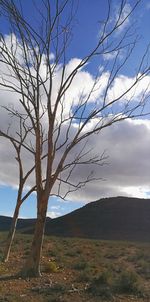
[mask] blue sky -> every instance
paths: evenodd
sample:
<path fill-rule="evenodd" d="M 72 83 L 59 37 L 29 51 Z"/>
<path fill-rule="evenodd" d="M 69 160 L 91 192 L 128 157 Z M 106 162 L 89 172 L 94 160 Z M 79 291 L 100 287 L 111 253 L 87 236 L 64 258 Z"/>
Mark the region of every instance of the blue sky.
<path fill-rule="evenodd" d="M 140 120 L 137 126 L 136 122 L 126 122 L 120 126 L 108 130 L 102 138 L 101 144 L 97 145 L 101 149 L 106 147 L 111 155 L 111 165 L 102 168 L 102 173 L 105 177 L 106 181 L 89 188 L 86 194 L 75 196 L 72 200 L 64 201 L 54 197 L 50 199 L 48 210 L 48 215 L 52 217 L 60 216 L 80 207 L 85 204 L 87 200 L 91 201 L 104 196 L 111 195 L 135 195 L 141 197 L 149 197 L 148 177 L 150 177 L 149 172 L 149 165 L 148 163 L 149 157 L 147 147 L 149 140 L 150 129 L 148 119 L 144 123 Z M 85 0 L 83 1 L 79 0 L 78 9 L 74 23 L 74 32 L 72 42 L 69 48 L 68 57 L 68 61 L 73 58 L 82 58 L 95 44 L 98 39 L 101 21 L 105 18 L 107 10 L 107 1 L 103 0 Z M 125 66 L 122 70 L 123 75 L 129 77 L 133 75 L 136 69 L 136 65 L 139 58 L 142 54 L 149 40 L 150 16 L 150 1 L 142 1 L 129 21 L 128 27 L 134 22 L 137 29 L 136 31 L 140 36 L 134 55 Z M 17 190 L 6 179 L 1 172 L 0 177 L 0 215 L 6 215 L 11 216 L 14 208 Z M 23 205 L 20 212 L 21 217 L 36 217 L 36 197 L 34 193 Z M 23 2 L 23 10 L 29 21 L 34 20 L 36 26 L 35 14 L 30 0 Z M 96 73 L 102 62 L 99 62 L 99 58 L 94 60 L 93 65 L 89 63 L 85 70 L 92 74 Z M 9 34 L 9 28 L 6 22 L 1 17 L 0 22 L 0 29 L 5 34 Z M 125 156 L 133 164 L 130 173 L 132 180 L 128 181 L 129 177 L 129 169 L 125 170 L 124 162 L 127 167 Z M 123 150 L 125 150 L 126 140 L 131 143 L 132 149 L 128 148 L 128 156 L 123 155 Z M 112 18 L 114 17 L 120 2 L 121 1 L 113 1 L 113 11 Z M 141 161 L 137 167 L 137 163 L 132 158 L 145 157 L 147 162 Z M 127 1 L 127 6 L 132 7 L 135 1 Z M 7 164 L 5 173 L 11 173 Z M 121 159 L 117 161 L 117 168 L 116 165 L 116 159 L 117 155 Z M 147 165 L 146 176 L 142 177 Z M 40 0 L 35 1 L 40 7 Z M 140 129 L 144 129 L 144 139 L 143 134 Z M 125 173 L 119 174 L 124 169 Z M 116 145 L 118 152 L 116 156 Z M 117 34 L 114 39 L 118 39 Z M 108 184 L 110 176 L 110 186 Z M 126 187 L 122 184 L 126 182 Z M 135 131 L 138 127 L 139 131 Z M 135 141 L 133 143 L 133 137 Z"/>
<path fill-rule="evenodd" d="M 62 200 L 54 197 L 51 197 L 49 204 L 48 211 L 48 215 L 52 218 L 54 218 L 58 216 L 63 215 L 84 205 L 84 203 L 82 202 L 76 202 L 70 201 L 72 202 Z M 1 205 L 0 210 L 0 215 L 12 216 L 14 209 L 15 202 L 17 194 L 17 190 L 13 188 L 5 186 L 0 186 L 0 197 L 1 195 L 0 202 Z M 28 218 L 36 217 L 36 196 L 37 195 L 33 194 L 25 201 L 20 210 L 20 217 L 26 218 L 30 217 Z"/>

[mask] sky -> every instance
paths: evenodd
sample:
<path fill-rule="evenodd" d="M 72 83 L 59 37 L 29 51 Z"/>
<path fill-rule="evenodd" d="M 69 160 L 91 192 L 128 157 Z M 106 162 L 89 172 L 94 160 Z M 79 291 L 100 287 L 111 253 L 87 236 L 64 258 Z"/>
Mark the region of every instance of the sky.
<path fill-rule="evenodd" d="M 71 194 L 65 201 L 54 196 L 50 198 L 47 215 L 53 218 L 63 215 L 82 206 L 87 203 L 105 197 L 122 195 L 139 197 L 140 198 L 150 198 L 150 154 L 149 150 L 150 142 L 150 124 L 149 115 L 144 118 L 129 119 L 105 129 L 99 135 L 95 135 L 90 138 L 88 142 L 88 147 L 94 146 L 96 153 L 102 154 L 104 150 L 107 157 L 106 164 L 100 167 L 95 167 L 95 173 L 100 179 L 90 183 L 83 189 Z M 99 37 L 101 30 L 102 22 L 105 18 L 108 10 L 107 1 L 101 0 L 88 0 L 82 1 L 80 0 L 73 25 L 73 34 L 72 39 L 67 56 L 67 68 L 68 72 L 73 69 L 85 54 L 93 48 Z M 113 38 L 117 42 L 129 26 L 136 29 L 134 36 L 138 33 L 139 37 L 135 48 L 134 53 L 121 70 L 108 94 L 108 99 L 115 97 L 127 87 L 133 81 L 138 62 L 142 56 L 146 46 L 149 41 L 150 15 L 150 1 L 141 1 L 134 13 L 120 28 Z M 12 216 L 15 204 L 17 194 L 18 176 L 18 170 L 17 163 L 14 159 L 15 153 L 10 143 L 1 137 L 0 139 L 0 215 Z M 110 53 L 97 58 L 91 63 L 87 64 L 83 70 L 80 70 L 67 94 L 68 99 L 78 98 L 79 94 L 84 88 L 84 93 L 88 94 L 89 88 L 93 83 L 94 75 L 99 71 L 103 70 L 104 66 L 107 66 L 101 76 L 99 89 L 95 93 L 90 102 L 91 107 L 93 102 L 98 101 L 102 96 L 108 77 L 109 70 L 114 58 L 115 53 Z M 23 203 L 20 213 L 20 217 L 36 217 L 36 194 L 34 193 Z M 38 21 L 30 0 L 23 1 L 23 12 L 31 23 L 36 27 Z M 16 102 L 16 95 L 11 92 L 5 92 L 0 88 L 0 105 L 8 104 Z M 144 91 L 145 87 L 149 88 L 150 78 L 148 75 L 139 85 L 134 95 L 135 100 L 139 98 Z M 9 26 L 1 16 L 0 21 L 0 30 L 7 38 L 9 44 Z M 110 28 L 117 15 L 120 1 L 112 1 L 112 12 L 110 22 Z M 2 109 L 0 115 L 0 129 L 7 129 L 9 122 L 8 117 Z M 73 180 L 84 177 L 88 172 L 88 168 L 83 166 L 81 170 L 77 169 Z M 123 14 L 128 13 L 134 5 L 135 1 L 126 1 Z M 60 74 L 60 70 L 58 70 L 56 76 L 53 95 L 55 96 L 59 82 Z M 30 167 L 31 163 L 31 159 L 24 153 L 25 163 L 25 168 Z M 125 55 L 124 51 L 120 51 L 118 59 L 120 65 Z M 70 104 L 67 103 L 65 110 L 66 117 L 67 116 Z M 34 182 L 33 176 L 29 181 L 28 186 Z M 1 73 L 5 67 L 0 64 Z M 37 0 L 38 5 L 40 6 L 40 0 Z"/>

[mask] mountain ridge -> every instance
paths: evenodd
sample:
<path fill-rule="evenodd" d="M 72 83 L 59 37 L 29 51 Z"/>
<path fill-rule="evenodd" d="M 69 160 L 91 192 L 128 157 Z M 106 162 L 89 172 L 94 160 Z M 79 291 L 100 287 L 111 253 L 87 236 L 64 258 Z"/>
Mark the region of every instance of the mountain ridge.
<path fill-rule="evenodd" d="M 91 202 L 76 210 L 63 216 L 53 219 L 47 218 L 45 233 L 47 235 L 59 236 L 68 237 L 75 237 L 95 239 L 108 240 L 118 240 L 141 241 L 150 242 L 150 199 L 142 199 L 131 197 L 117 196 L 119 197 L 110 197 L 104 198 Z M 35 219 L 19 219 L 17 226 L 18 230 L 24 233 L 32 233 L 34 227 Z M 9 219 L 9 223 L 11 222 L 11 218 L 7 217 L 3 218 L 3 222 L 6 228 Z M 0 231 L 7 229 L 2 228 L 1 217 L 0 215 Z"/>

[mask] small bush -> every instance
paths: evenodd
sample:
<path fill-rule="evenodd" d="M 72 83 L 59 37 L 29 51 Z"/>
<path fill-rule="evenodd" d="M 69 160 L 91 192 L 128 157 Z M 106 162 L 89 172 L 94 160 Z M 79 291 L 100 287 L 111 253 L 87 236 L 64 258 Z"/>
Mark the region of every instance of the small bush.
<path fill-rule="evenodd" d="M 150 279 L 150 263 L 146 261 L 143 259 L 142 260 L 138 262 L 138 267 L 139 265 L 138 272 L 139 274 L 143 275 L 144 278 L 149 279 Z"/>
<path fill-rule="evenodd" d="M 0 265 L 0 275 L 4 274 L 9 272 L 8 268 L 4 266 L 6 265 L 2 262 Z"/>
<path fill-rule="evenodd" d="M 44 271 L 47 273 L 54 273 L 58 272 L 58 268 L 57 264 L 53 261 L 50 261 L 44 265 Z"/>
<path fill-rule="evenodd" d="M 107 271 L 102 272 L 98 278 L 96 279 L 96 283 L 106 285 L 111 285 L 112 281 L 112 275 L 110 271 L 106 270 Z"/>
<path fill-rule="evenodd" d="M 47 255 L 50 257 L 56 257 L 57 253 L 55 250 L 49 250 L 51 251 L 47 251 Z"/>
<path fill-rule="evenodd" d="M 112 287 L 111 289 L 112 281 L 112 276 L 110 272 L 108 271 L 104 271 L 96 278 L 94 278 L 90 285 L 88 289 L 88 292 L 95 296 L 99 296 L 102 297 L 102 298 L 110 301 L 112 297 Z"/>
<path fill-rule="evenodd" d="M 71 251 L 67 251 L 65 254 L 65 256 L 71 257 L 75 257 L 78 256 L 78 255 L 75 250 L 69 250 Z"/>
<path fill-rule="evenodd" d="M 90 268 L 88 268 L 84 270 L 80 272 L 80 273 L 76 280 L 78 282 L 90 282 L 93 278 L 92 273 Z"/>
<path fill-rule="evenodd" d="M 57 283 L 51 286 L 39 287 L 39 286 L 32 288 L 32 291 L 39 294 L 40 296 L 41 294 L 44 298 L 45 299 L 41 301 L 47 302 L 45 301 L 50 302 L 57 302 L 61 301 L 63 302 L 62 297 L 61 295 L 65 293 L 68 289 L 65 285 Z"/>
<path fill-rule="evenodd" d="M 87 261 L 86 263 L 83 259 L 83 261 L 78 262 L 73 265 L 73 268 L 77 270 L 85 270 L 88 266 Z"/>
<path fill-rule="evenodd" d="M 120 275 L 116 281 L 115 288 L 117 292 L 123 293 L 127 293 L 132 294 L 139 293 L 141 291 L 140 286 L 139 278 L 137 274 L 135 272 L 131 271 L 123 271 Z"/>

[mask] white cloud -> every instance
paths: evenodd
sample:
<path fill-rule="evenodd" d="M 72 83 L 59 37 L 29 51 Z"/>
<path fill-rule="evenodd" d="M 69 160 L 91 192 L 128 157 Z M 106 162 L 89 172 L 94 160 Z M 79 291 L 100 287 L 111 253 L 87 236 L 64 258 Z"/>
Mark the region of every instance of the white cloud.
<path fill-rule="evenodd" d="M 55 205 L 57 206 L 54 205 L 52 206 L 50 206 L 47 213 L 47 216 L 53 219 L 63 215 L 63 208 L 59 205 Z M 54 203 L 54 200 L 53 201 Z"/>
<path fill-rule="evenodd" d="M 121 61 L 126 54 L 125 55 L 125 50 L 121 49 L 123 50 L 120 50 L 116 51 L 118 50 L 108 52 L 108 53 L 103 54 L 103 57 L 104 61 L 110 61 L 117 58 L 118 61 Z"/>
<path fill-rule="evenodd" d="M 106 181 L 99 181 L 89 184 L 85 190 L 77 192 L 73 195 L 75 199 L 93 200 L 104 196 L 119 195 L 133 195 L 133 189 L 136 196 L 146 196 L 146 192 L 150 191 L 149 179 L 150 177 L 150 156 L 149 152 L 150 138 L 150 121 L 132 121 L 128 120 L 108 128 L 99 136 L 91 137 L 91 145 L 95 146 L 95 150 L 97 150 L 101 153 L 105 148 L 109 156 L 109 165 L 95 168 L 96 175 L 102 177 Z M 88 172 L 88 168 L 84 167 L 76 172 L 76 174 L 82 176 Z"/>
<path fill-rule="evenodd" d="M 51 206 L 52 211 L 53 210 L 57 210 L 61 208 L 60 207 L 59 204 L 58 206 Z"/>
<path fill-rule="evenodd" d="M 52 211 L 48 211 L 47 214 L 47 216 L 53 219 L 58 217 L 62 215 L 62 213 L 60 212 Z"/>
<path fill-rule="evenodd" d="M 121 14 L 120 11 L 120 6 L 118 6 L 116 10 L 115 21 L 121 26 L 117 29 L 117 33 L 120 33 L 129 25 L 130 21 L 130 17 L 128 17 L 131 11 L 131 9 L 132 9 L 130 4 L 128 3 L 126 3 L 123 8 Z"/>
<path fill-rule="evenodd" d="M 147 193 L 150 189 L 149 181 L 150 177 L 150 154 L 149 150 L 150 142 L 150 120 L 138 120 L 127 120 L 112 126 L 106 129 L 99 135 L 95 135 L 89 139 L 87 148 L 94 147 L 95 153 L 101 154 L 105 149 L 109 156 L 108 165 L 101 167 L 91 167 L 95 170 L 96 176 L 104 178 L 104 181 L 99 180 L 88 184 L 85 188 L 69 195 L 69 200 L 80 201 L 91 201 L 106 196 L 126 195 L 131 196 L 146 197 Z M 10 147 L 5 140 L 1 140 L 0 149 L 0 180 L 1 184 L 6 184 L 15 187 L 18 182 L 17 164 L 14 159 L 14 155 Z M 82 166 L 75 169 L 72 180 L 75 184 L 81 179 L 88 175 L 91 169 L 89 166 Z M 48 215 L 53 218 L 61 215 L 60 208 L 53 206 L 50 210 Z M 30 167 L 32 158 L 28 159 L 25 164 Z M 66 192 L 67 188 L 64 186 L 61 188 L 62 194 Z M 33 176 L 30 180 L 30 184 L 35 182 Z M 71 155 L 72 159 L 77 150 L 74 150 Z"/>
<path fill-rule="evenodd" d="M 117 51 L 112 51 L 114 52 L 107 53 L 103 55 L 104 60 L 107 60 L 105 61 L 110 60 L 114 60 L 112 59 L 116 58 L 117 54 Z"/>
<path fill-rule="evenodd" d="M 50 61 L 52 61 L 56 58 L 55 57 L 54 53 L 51 53 L 49 57 Z"/>
<path fill-rule="evenodd" d="M 137 194 L 137 196 L 144 196 L 149 189 L 150 169 L 150 154 L 149 150 L 150 140 L 150 120 L 138 120 L 126 121 L 115 125 L 106 129 L 99 135 L 93 135 L 88 142 L 87 148 L 95 147 L 95 152 L 100 154 L 106 149 L 110 157 L 109 161 L 110 165 L 102 167 L 94 167 L 96 175 L 107 180 L 105 181 L 98 181 L 91 183 L 84 189 L 71 194 L 69 198 L 73 200 L 79 200 L 90 201 L 105 196 L 128 194 L 130 195 Z M 65 96 L 64 103 L 64 115 L 68 117 L 72 104 L 77 105 L 82 93 L 83 100 L 89 93 L 94 83 L 94 77 L 88 70 L 80 69 L 73 81 Z M 14 159 L 15 153 L 10 143 L 0 137 L 1 141 L 0 148 L 0 183 L 10 185 L 14 187 L 18 185 L 18 170 L 17 163 Z M 107 103 L 115 98 L 119 97 L 134 82 L 134 78 L 120 74 L 116 78 L 108 91 L 107 98 Z M 95 106 L 100 106 L 102 101 L 109 77 L 109 71 L 102 73 L 93 95 L 89 99 L 90 109 Z M 123 100 L 132 98 L 138 100 L 145 90 L 146 87 L 149 92 L 150 76 L 146 76 L 137 87 L 127 94 Z M 0 99 L 1 105 L 14 104 L 18 110 L 21 110 L 18 105 L 18 96 L 16 93 L 6 92 L 2 89 L 0 92 Z M 4 110 L 0 110 L 0 128 L 6 129 L 11 121 L 11 131 L 14 133 L 18 126 L 17 122 L 9 117 Z M 80 169 L 76 168 L 72 176 L 72 180 L 76 183 L 84 178 L 90 172 L 91 168 L 83 165 Z M 57 98 L 59 84 L 61 79 L 62 69 L 61 64 L 55 72 L 54 83 L 52 95 L 53 100 Z M 74 69 L 80 62 L 80 58 L 74 58 L 67 63 L 66 70 L 66 75 Z M 23 155 L 26 171 L 34 164 L 33 157 L 24 151 Z M 67 124 L 64 124 L 61 130 L 59 143 L 65 139 L 67 131 Z M 52 208 L 49 212 L 49 217 L 55 217 L 60 215 L 59 208 Z M 76 130 L 75 124 L 68 130 L 70 139 Z M 41 76 L 45 78 L 45 64 L 43 59 L 43 63 L 41 67 Z M 89 129 L 94 126 L 95 121 L 94 119 L 86 125 Z M 28 182 L 28 185 L 34 185 L 34 175 L 32 175 Z M 75 154 L 80 149 L 76 148 L 71 153 L 70 158 L 74 158 Z M 57 118 L 60 118 L 61 107 L 58 109 Z M 65 193 L 67 187 L 63 186 L 62 193 Z M 56 163 L 61 155 L 60 151 L 56 159 Z M 4 71 L 4 66 L 0 66 L 0 69 Z M 44 115 L 44 121 L 46 126 L 46 120 Z M 34 146 L 34 141 L 32 136 L 32 142 Z M 116 108 L 120 111 L 120 106 Z"/>
<path fill-rule="evenodd" d="M 139 101 L 142 96 L 144 97 L 146 91 L 147 95 L 150 91 L 150 76 L 146 76 L 135 85 L 134 84 L 136 80 L 136 78 L 122 75 L 118 75 L 113 82 L 113 83 L 109 90 L 108 89 L 107 100 L 108 102 L 112 102 L 111 101 L 120 97 L 120 101 L 128 100 L 132 99 L 134 101 Z M 133 86 L 133 88 L 131 89 L 129 88 Z M 140 78 L 140 73 L 139 76 Z M 125 92 L 128 91 L 127 93 Z"/>
<path fill-rule="evenodd" d="M 122 192 L 122 196 L 123 195 L 134 197 L 143 198 L 147 198 L 149 194 L 150 187 L 146 186 L 148 187 L 142 187 L 138 186 L 140 187 L 132 186 L 134 187 L 130 186 L 128 187 L 122 188 L 120 191 Z"/>
<path fill-rule="evenodd" d="M 96 85 L 94 86 L 95 79 L 92 74 L 88 71 L 82 68 L 80 68 L 66 92 L 58 107 L 57 114 L 57 118 L 59 121 L 62 111 L 63 106 L 63 117 L 67 118 L 69 116 L 70 112 L 72 106 L 76 106 L 81 99 L 82 94 L 82 103 L 84 103 L 85 99 L 89 96 L 88 103 L 94 106 L 99 104 L 103 101 L 103 97 L 107 88 L 108 83 L 109 79 L 110 73 L 109 71 L 103 71 L 101 75 L 97 79 Z M 123 74 L 118 74 L 112 83 L 107 92 L 106 100 L 109 102 L 118 97 L 122 94 L 132 85 L 136 78 L 122 75 Z M 5 89 L 1 87 L 0 93 L 1 101 L 1 105 L 16 107 L 19 112 L 23 110 L 18 100 L 20 97 L 20 95 L 14 92 L 10 94 L 10 91 L 4 91 Z M 147 87 L 149 91 L 150 76 L 147 76 L 127 94 L 125 95 L 125 99 L 129 99 L 134 96 L 134 100 L 140 97 L 140 96 Z M 62 77 L 63 68 L 60 64 L 55 71 L 53 78 L 52 95 L 51 97 L 53 106 L 57 97 Z M 19 86 L 18 80 L 14 79 L 14 75 L 12 70 L 12 77 L 10 77 L 10 72 L 4 63 L 0 65 L 1 75 L 2 79 L 6 80 L 11 81 L 12 85 Z M 64 82 L 68 75 L 81 63 L 81 59 L 77 58 L 73 58 L 66 64 L 64 78 Z M 3 110 L 3 114 L 1 116 L 0 126 L 3 130 L 6 124 L 12 124 L 12 119 L 7 115 L 7 117 Z M 43 55 L 40 71 L 43 81 L 46 77 L 46 68 L 45 59 Z M 14 40 L 13 44 L 17 43 L 17 51 L 16 55 L 18 59 L 22 64 L 19 43 L 13 34 L 12 39 Z M 41 90 L 43 105 L 46 105 L 46 98 L 43 87 Z M 108 54 L 105 55 L 108 60 L 112 59 L 115 53 Z M 10 36 L 6 36 L 6 41 L 8 44 L 9 48 L 11 40 Z M 43 119 L 43 123 L 46 125 L 47 118 L 44 114 Z M 35 72 L 31 66 L 31 73 L 34 74 Z M 48 89 L 49 79 L 45 84 Z M 12 129 L 18 126 L 12 125 Z M 92 88 L 94 88 L 92 93 L 90 93 Z M 49 55 L 53 58 L 53 54 Z M 5 76 L 5 72 L 9 76 Z M 124 8 L 125 12 L 128 10 Z M 102 68 L 100 66 L 100 71 Z"/>

